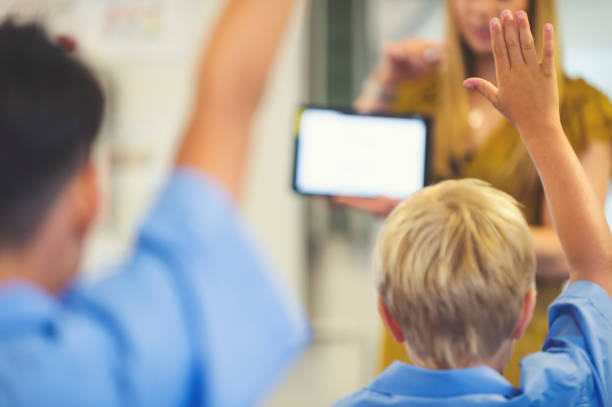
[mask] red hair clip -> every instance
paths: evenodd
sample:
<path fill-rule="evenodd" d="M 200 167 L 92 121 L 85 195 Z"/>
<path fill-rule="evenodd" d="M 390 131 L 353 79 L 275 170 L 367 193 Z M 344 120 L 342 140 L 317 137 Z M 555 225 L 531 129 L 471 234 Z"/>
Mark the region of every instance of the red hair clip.
<path fill-rule="evenodd" d="M 58 44 L 63 48 L 65 52 L 70 53 L 72 53 L 76 51 L 77 45 L 76 41 L 71 37 L 64 35 L 62 35 L 57 37 Z"/>

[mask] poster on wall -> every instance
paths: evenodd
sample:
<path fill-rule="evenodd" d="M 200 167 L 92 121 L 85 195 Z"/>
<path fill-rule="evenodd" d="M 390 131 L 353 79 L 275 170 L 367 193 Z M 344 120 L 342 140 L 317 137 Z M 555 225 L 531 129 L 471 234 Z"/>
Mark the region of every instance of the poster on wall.
<path fill-rule="evenodd" d="M 86 45 L 96 45 L 107 58 L 131 59 L 135 58 L 156 59 L 171 59 L 184 56 L 191 46 L 186 39 L 193 38 L 194 16 L 192 1 L 186 0 L 80 0 L 75 11 L 75 16 L 80 22 L 78 31 Z"/>
<path fill-rule="evenodd" d="M 149 60 L 172 59 L 183 56 L 187 53 L 192 45 L 189 40 L 196 36 L 194 29 L 198 13 L 194 12 L 195 4 L 193 0 L 5 0 L 0 3 L 0 19 L 10 16 L 19 21 L 40 21 L 55 34 L 71 35 L 77 38 L 80 46 L 89 54 L 106 61 L 119 59 L 124 60 Z"/>

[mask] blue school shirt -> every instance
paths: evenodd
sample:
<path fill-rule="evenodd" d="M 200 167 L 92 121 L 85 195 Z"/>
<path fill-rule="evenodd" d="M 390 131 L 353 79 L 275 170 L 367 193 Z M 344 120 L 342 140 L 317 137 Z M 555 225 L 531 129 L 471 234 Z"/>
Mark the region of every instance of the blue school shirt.
<path fill-rule="evenodd" d="M 334 407 L 413 406 L 450 406 L 454 407 L 479 405 L 486 406 L 612 406 L 612 300 L 604 290 L 595 284 L 587 282 L 575 282 L 551 306 L 549 310 L 549 332 L 542 351 L 528 356 L 521 363 L 521 389 L 516 389 L 499 373 L 486 366 L 453 370 L 430 370 L 395 362 L 363 390 L 357 392 L 337 403 Z"/>
<path fill-rule="evenodd" d="M 59 300 L 26 282 L 16 282 L 0 287 L 0 406 L 72 407 L 117 406 L 252 406 L 262 399 L 306 343 L 309 335 L 304 315 L 295 302 L 286 297 L 243 228 L 233 203 L 223 191 L 203 175 L 180 169 L 171 178 L 140 234 L 132 258 L 111 277 L 91 286 L 76 286 Z"/>

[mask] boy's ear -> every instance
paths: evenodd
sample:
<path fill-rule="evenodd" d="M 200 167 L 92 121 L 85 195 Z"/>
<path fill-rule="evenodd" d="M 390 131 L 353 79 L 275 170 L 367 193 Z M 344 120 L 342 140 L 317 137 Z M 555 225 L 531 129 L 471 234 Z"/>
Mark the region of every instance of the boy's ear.
<path fill-rule="evenodd" d="M 527 327 L 531 321 L 533 316 L 534 310 L 537 300 L 537 291 L 533 289 L 528 291 L 525 295 L 522 308 L 520 317 L 512 337 L 513 340 L 517 340 L 522 337 Z"/>
<path fill-rule="evenodd" d="M 80 171 L 75 181 L 75 212 L 77 216 L 77 221 L 79 229 L 86 233 L 90 229 L 96 218 L 99 208 L 98 172 L 96 165 L 92 158 Z"/>
<path fill-rule="evenodd" d="M 392 316 L 389 312 L 387 308 L 381 300 L 382 299 L 378 298 L 377 305 L 379 313 L 383 322 L 389 331 L 396 342 L 401 343 L 405 342 L 404 335 L 402 330 L 399 324 Z"/>

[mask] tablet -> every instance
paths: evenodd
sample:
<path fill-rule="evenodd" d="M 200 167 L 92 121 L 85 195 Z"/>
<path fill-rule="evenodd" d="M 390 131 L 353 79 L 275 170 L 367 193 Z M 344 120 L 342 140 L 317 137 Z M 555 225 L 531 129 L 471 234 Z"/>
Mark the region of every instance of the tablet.
<path fill-rule="evenodd" d="M 348 196 L 372 198 L 382 196 L 398 199 L 402 199 L 421 189 L 428 184 L 429 166 L 429 156 L 431 144 L 430 119 L 420 116 L 394 116 L 358 114 L 352 111 L 317 107 L 305 107 L 300 110 L 298 117 L 298 135 L 296 144 L 293 186 L 296 192 L 307 195 Z"/>

